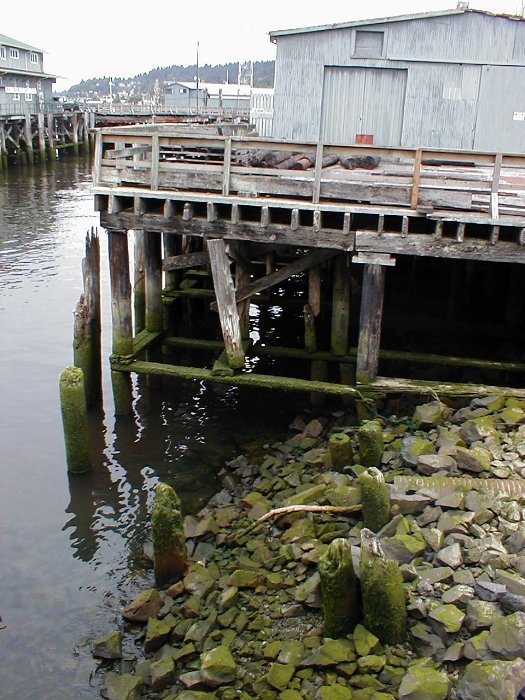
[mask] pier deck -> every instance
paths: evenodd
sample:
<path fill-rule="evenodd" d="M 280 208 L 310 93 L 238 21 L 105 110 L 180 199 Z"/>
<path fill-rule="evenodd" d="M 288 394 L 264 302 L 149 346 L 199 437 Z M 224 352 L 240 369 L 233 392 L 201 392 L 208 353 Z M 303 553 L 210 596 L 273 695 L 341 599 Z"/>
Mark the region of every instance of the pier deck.
<path fill-rule="evenodd" d="M 377 388 L 382 382 L 377 378 L 385 272 L 400 256 L 509 264 L 517 277 L 515 263 L 525 263 L 525 155 L 442 150 L 323 145 L 260 138 L 181 133 L 173 124 L 99 129 L 95 152 L 94 194 L 102 225 L 113 235 L 129 231 L 144 231 L 146 241 L 156 239 L 154 275 L 163 272 L 173 281 L 180 270 L 206 265 L 211 269 L 214 289 L 208 291 L 220 316 L 227 362 L 232 375 L 243 365 L 244 353 L 240 338 L 246 336 L 246 301 L 298 273 L 308 273 L 304 350 L 316 354 L 315 325 L 319 323 L 321 275 L 326 277 L 332 309 L 330 352 L 341 368 L 341 382 L 352 394 L 354 384 Z M 355 314 L 350 312 L 350 263 L 361 263 L 359 342 L 355 353 L 349 353 L 349 329 Z M 160 374 L 158 363 L 149 368 L 130 352 L 130 362 L 137 362 L 137 372 Z M 344 362 L 356 364 L 356 375 L 349 378 Z M 325 374 L 312 371 L 312 379 L 323 382 Z M 394 382 L 384 380 L 385 391 L 393 391 Z M 184 292 L 171 287 L 172 299 Z M 230 262 L 235 264 L 235 281 L 230 273 Z M 160 249 L 160 234 L 164 235 L 164 254 Z M 407 392 L 410 383 L 399 382 Z M 123 369 L 117 359 L 114 368 Z"/>

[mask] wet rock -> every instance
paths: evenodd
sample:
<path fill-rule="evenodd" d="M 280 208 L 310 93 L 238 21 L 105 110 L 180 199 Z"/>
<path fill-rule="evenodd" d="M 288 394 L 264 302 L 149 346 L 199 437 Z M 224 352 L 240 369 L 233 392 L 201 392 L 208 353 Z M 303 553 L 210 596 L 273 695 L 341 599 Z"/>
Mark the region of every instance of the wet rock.
<path fill-rule="evenodd" d="M 215 586 L 215 582 L 213 577 L 206 567 L 199 564 L 192 564 L 183 580 L 184 587 L 187 592 L 191 594 L 195 594 L 201 597 L 205 597 Z"/>
<path fill-rule="evenodd" d="M 458 686 L 458 697 L 462 700 L 515 700 L 525 683 L 525 661 L 521 660 L 514 661 L 474 661 L 468 667 Z"/>
<path fill-rule="evenodd" d="M 159 612 L 162 606 L 159 592 L 155 587 L 141 592 L 134 599 L 124 610 L 122 614 L 125 619 L 134 622 L 146 622 L 151 617 L 155 617 Z"/>
<path fill-rule="evenodd" d="M 491 626 L 487 640 L 487 646 L 492 651 L 500 658 L 507 660 L 511 660 L 525 657 L 525 613 L 521 612 L 517 612 L 505 617 L 496 618 Z"/>
<path fill-rule="evenodd" d="M 141 678 L 127 673 L 122 675 L 112 672 L 105 673 L 103 684 L 100 691 L 101 695 L 108 700 L 137 700 L 140 698 L 142 689 L 144 684 Z"/>
<path fill-rule="evenodd" d="M 285 690 L 295 673 L 296 667 L 291 664 L 272 663 L 266 676 L 266 682 L 274 688 L 278 690 Z"/>
<path fill-rule="evenodd" d="M 165 620 L 161 620 L 151 617 L 148 621 L 144 646 L 146 652 L 150 652 L 155 651 L 161 647 L 168 639 L 172 628 Z"/>
<path fill-rule="evenodd" d="M 416 467 L 418 460 L 421 456 L 435 453 L 436 451 L 434 444 L 429 440 L 424 438 L 413 436 L 404 437 L 400 452 L 404 462 L 407 466 Z"/>
<path fill-rule="evenodd" d="M 216 687 L 230 683 L 236 679 L 237 671 L 237 666 L 231 652 L 224 646 L 220 646 L 201 654 L 201 661 L 200 674 L 205 685 Z"/>
<path fill-rule="evenodd" d="M 151 663 L 150 669 L 151 677 L 151 687 L 154 692 L 159 692 L 167 688 L 173 682 L 175 673 L 175 667 L 173 659 L 169 658 L 165 658 Z"/>
<path fill-rule="evenodd" d="M 422 429 L 427 430 L 440 424 L 450 415 L 450 409 L 444 404 L 438 401 L 435 401 L 417 406 L 413 415 L 412 422 L 415 429 Z"/>
<path fill-rule="evenodd" d="M 101 636 L 94 640 L 92 644 L 92 653 L 94 657 L 106 659 L 117 659 L 122 658 L 122 633 L 119 631 L 112 631 Z"/>
<path fill-rule="evenodd" d="M 450 682 L 447 674 L 426 666 L 412 666 L 404 677 L 399 688 L 398 694 L 399 700 L 446 700 L 450 686 Z"/>

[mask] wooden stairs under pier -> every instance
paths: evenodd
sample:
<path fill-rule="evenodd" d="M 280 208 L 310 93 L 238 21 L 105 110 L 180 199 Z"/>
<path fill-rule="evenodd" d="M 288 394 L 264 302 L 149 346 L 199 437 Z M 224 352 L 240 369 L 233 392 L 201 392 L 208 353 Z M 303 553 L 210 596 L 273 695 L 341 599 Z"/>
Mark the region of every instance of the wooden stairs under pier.
<path fill-rule="evenodd" d="M 100 129 L 96 134 L 94 192 L 101 222 L 114 240 L 132 231 L 144 232 L 147 264 L 135 274 L 134 286 L 145 284 L 146 326 L 133 340 L 130 325 L 132 296 L 126 285 L 130 259 L 121 245 L 110 246 L 114 316 L 114 337 L 128 336 L 134 352 L 113 356 L 113 371 L 161 375 L 352 396 L 376 396 L 391 392 L 467 396 L 501 393 L 525 399 L 525 364 L 518 358 L 457 357 L 441 353 L 411 353 L 380 348 L 386 271 L 403 259 L 450 260 L 462 265 L 502 263 L 508 272 L 508 294 L 502 314 L 523 321 L 521 265 L 525 262 L 525 155 L 303 143 L 248 137 L 227 137 L 182 133 L 174 124 Z M 257 303 L 275 287 L 288 284 L 302 275 L 305 279 L 304 312 L 304 340 L 302 347 L 286 348 L 260 342 L 256 349 L 247 347 L 250 302 Z M 516 387 L 378 377 L 379 361 L 473 368 L 515 378 Z M 208 305 L 218 313 L 223 340 L 177 337 L 167 323 L 158 322 L 164 305 L 166 319 L 183 298 Z M 222 354 L 226 372 L 159 362 L 160 349 L 190 347 Z M 252 351 L 256 354 L 311 362 L 310 378 L 257 374 L 246 360 Z M 208 289 L 180 282 L 189 269 L 210 272 Z M 464 283 L 461 274 L 450 281 L 449 303 Z M 358 343 L 351 345 L 351 325 L 359 315 Z M 351 290 L 357 266 L 360 270 L 358 294 Z M 360 297 L 359 311 L 351 307 L 355 297 Z M 328 340 L 321 334 L 320 327 L 329 327 Z M 136 240 L 135 258 L 142 256 Z M 519 322 L 515 338 L 521 340 Z"/>

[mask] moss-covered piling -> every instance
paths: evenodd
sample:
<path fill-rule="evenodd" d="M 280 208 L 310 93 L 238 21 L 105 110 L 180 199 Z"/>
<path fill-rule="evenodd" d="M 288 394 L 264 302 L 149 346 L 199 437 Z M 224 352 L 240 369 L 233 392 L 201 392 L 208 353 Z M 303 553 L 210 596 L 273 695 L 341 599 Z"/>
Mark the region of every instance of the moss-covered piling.
<path fill-rule="evenodd" d="M 318 566 L 321 583 L 322 603 L 324 623 L 324 632 L 327 637 L 336 638 L 345 634 L 352 630 L 358 619 L 360 610 L 356 576 L 354 571 L 351 552 L 351 547 L 348 541 L 342 538 L 334 539 L 320 560 Z"/>
<path fill-rule="evenodd" d="M 381 459 L 384 449 L 384 445 L 381 422 L 378 420 L 372 420 L 362 424 L 358 431 L 358 435 L 360 462 L 364 467 L 379 467 L 381 463 Z"/>
<path fill-rule="evenodd" d="M 350 436 L 343 432 L 332 434 L 329 438 L 328 445 L 333 469 L 337 471 L 342 471 L 344 467 L 352 464 L 353 456 L 352 446 Z"/>
<path fill-rule="evenodd" d="M 374 532 L 378 532 L 390 519 L 390 501 L 388 488 L 380 471 L 373 466 L 361 474 L 358 480 L 361 491 L 362 510 L 364 525 Z"/>
<path fill-rule="evenodd" d="M 187 559 L 186 544 L 182 521 L 180 500 L 173 488 L 166 484 L 161 483 L 156 486 L 151 518 L 154 558 L 154 567 L 156 586 L 162 586 L 175 579 L 179 578 L 185 573 L 187 566 Z"/>
<path fill-rule="evenodd" d="M 81 369 L 76 367 L 68 367 L 61 373 L 59 383 L 61 407 L 68 471 L 72 473 L 83 473 L 92 469 L 92 461 L 90 451 L 89 434 L 83 373 Z"/>
<path fill-rule="evenodd" d="M 385 559 L 378 540 L 368 528 L 362 528 L 361 537 L 360 577 L 365 627 L 379 638 L 382 643 L 394 645 L 403 643 L 406 639 L 407 633 L 407 614 L 402 574 L 397 562 Z"/>

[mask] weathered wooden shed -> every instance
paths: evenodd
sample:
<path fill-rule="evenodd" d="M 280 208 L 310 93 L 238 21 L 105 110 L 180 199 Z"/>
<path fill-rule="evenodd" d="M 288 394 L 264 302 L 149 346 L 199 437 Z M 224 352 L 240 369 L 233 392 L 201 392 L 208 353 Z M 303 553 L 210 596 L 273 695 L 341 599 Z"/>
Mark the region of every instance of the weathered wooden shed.
<path fill-rule="evenodd" d="M 521 152 L 525 151 L 525 22 L 522 16 L 497 15 L 464 7 L 452 10 L 270 32 L 271 40 L 277 44 L 273 136 L 280 138 L 347 144 L 363 141 L 382 146 L 392 146 Z"/>

